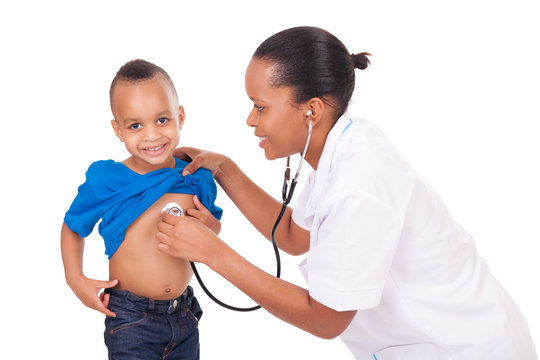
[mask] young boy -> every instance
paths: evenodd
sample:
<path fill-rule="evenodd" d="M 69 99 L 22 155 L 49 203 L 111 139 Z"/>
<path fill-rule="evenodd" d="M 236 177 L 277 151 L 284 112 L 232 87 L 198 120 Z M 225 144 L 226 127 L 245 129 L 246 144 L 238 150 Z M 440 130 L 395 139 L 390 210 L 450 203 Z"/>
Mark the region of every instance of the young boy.
<path fill-rule="evenodd" d="M 192 271 L 187 261 L 172 257 L 159 251 L 155 237 L 162 207 L 169 202 L 176 202 L 191 216 L 198 218 L 218 234 L 220 227 L 221 209 L 214 205 L 217 189 L 210 172 L 203 169 L 185 177 L 180 174 L 187 163 L 173 157 L 173 152 L 179 143 L 181 129 L 185 117 L 183 107 L 178 105 L 178 97 L 171 79 L 163 69 L 143 60 L 134 60 L 121 67 L 112 82 L 110 90 L 110 102 L 114 118 L 111 122 L 116 135 L 125 145 L 131 156 L 120 163 L 112 160 L 97 161 L 90 166 L 86 174 L 86 181 L 78 188 L 78 194 L 65 216 L 61 234 L 61 247 L 67 283 L 84 304 L 107 315 L 105 337 L 110 359 L 148 359 L 157 357 L 171 359 L 199 359 L 199 336 L 197 327 L 202 311 L 188 284 L 192 276 Z M 109 257 L 109 281 L 100 281 L 84 277 L 82 266 L 84 238 L 90 234 L 100 218 L 99 231 L 105 242 L 106 253 Z"/>

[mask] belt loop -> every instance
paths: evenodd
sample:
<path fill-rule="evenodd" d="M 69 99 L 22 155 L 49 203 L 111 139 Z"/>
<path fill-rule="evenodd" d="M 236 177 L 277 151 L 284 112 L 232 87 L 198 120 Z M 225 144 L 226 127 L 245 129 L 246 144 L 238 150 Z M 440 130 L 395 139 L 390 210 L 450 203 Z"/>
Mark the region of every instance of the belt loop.
<path fill-rule="evenodd" d="M 184 305 L 186 308 L 190 308 L 191 306 L 191 301 L 193 297 L 191 296 L 190 296 L 192 291 L 190 287 L 188 286 L 183 294 L 182 298 Z"/>
<path fill-rule="evenodd" d="M 154 312 L 154 310 L 155 304 L 153 299 L 149 299 L 148 307 L 148 311 L 150 312 Z"/>

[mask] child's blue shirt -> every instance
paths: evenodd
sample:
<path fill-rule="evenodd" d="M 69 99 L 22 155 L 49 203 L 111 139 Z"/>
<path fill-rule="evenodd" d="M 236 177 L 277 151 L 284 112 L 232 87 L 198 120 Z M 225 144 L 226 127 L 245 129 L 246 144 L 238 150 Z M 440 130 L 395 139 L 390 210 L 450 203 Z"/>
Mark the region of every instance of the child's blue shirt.
<path fill-rule="evenodd" d="M 97 161 L 90 165 L 86 173 L 86 180 L 78 189 L 78 193 L 65 216 L 64 221 L 68 227 L 82 237 L 86 237 L 92 232 L 95 225 L 100 219 L 99 232 L 105 242 L 105 252 L 110 258 L 122 243 L 128 226 L 165 193 L 180 193 L 196 195 L 206 208 L 219 220 L 223 211 L 214 204 L 217 193 L 217 188 L 210 171 L 201 168 L 191 175 L 182 176 L 182 171 L 188 163 L 176 158 L 176 167 L 160 169 L 141 175 L 133 171 L 121 163 L 110 160 Z"/>

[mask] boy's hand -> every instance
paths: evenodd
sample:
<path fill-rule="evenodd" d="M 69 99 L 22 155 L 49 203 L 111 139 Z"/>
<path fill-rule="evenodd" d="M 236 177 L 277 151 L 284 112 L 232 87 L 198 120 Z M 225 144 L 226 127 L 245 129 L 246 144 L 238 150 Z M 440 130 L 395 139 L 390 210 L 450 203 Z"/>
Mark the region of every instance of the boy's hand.
<path fill-rule="evenodd" d="M 214 217 L 200 201 L 196 195 L 194 195 L 193 198 L 194 205 L 196 206 L 196 209 L 187 209 L 186 211 L 187 215 L 195 218 L 199 220 L 216 234 L 219 234 L 221 227 L 221 222 Z"/>
<path fill-rule="evenodd" d="M 118 282 L 117 280 L 103 281 L 86 278 L 84 276 L 70 283 L 70 286 L 76 295 L 84 305 L 111 317 L 116 317 L 116 314 L 108 309 L 108 307 L 110 296 L 104 293 L 99 294 L 100 290 L 106 288 L 110 288 L 116 286 Z"/>

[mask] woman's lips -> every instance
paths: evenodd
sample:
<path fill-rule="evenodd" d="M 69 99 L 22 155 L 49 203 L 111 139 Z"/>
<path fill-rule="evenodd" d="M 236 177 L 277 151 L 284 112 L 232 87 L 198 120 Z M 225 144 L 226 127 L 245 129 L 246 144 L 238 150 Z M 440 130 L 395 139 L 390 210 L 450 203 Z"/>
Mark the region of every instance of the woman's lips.
<path fill-rule="evenodd" d="M 268 139 L 267 137 L 263 137 L 259 136 L 259 145 L 260 147 L 264 147 L 264 145 L 267 141 Z"/>

